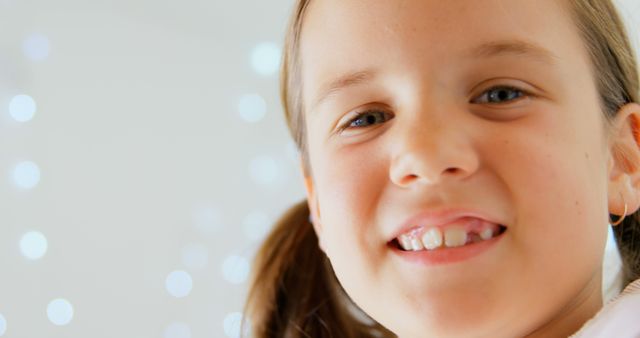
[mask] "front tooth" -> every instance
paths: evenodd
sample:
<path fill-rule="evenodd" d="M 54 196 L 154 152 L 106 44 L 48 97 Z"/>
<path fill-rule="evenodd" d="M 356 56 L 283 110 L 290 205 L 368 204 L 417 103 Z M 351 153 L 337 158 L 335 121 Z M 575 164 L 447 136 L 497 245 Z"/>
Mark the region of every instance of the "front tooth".
<path fill-rule="evenodd" d="M 480 234 L 480 236 L 483 240 L 487 240 L 492 238 L 493 236 L 493 230 L 489 228 L 485 228 L 487 229 L 482 230 Z"/>
<path fill-rule="evenodd" d="M 424 247 L 421 241 L 415 237 L 412 237 L 411 240 L 411 245 L 413 250 L 416 251 L 423 250 L 424 248 Z"/>
<path fill-rule="evenodd" d="M 411 243 L 411 240 L 408 235 L 403 235 L 405 234 L 401 235 L 398 237 L 400 245 L 405 251 L 409 251 L 413 250 L 413 247 Z"/>
<path fill-rule="evenodd" d="M 441 247 L 443 242 L 443 236 L 441 231 L 437 228 L 431 228 L 425 232 L 422 237 L 422 243 L 426 249 L 431 250 Z"/>
<path fill-rule="evenodd" d="M 461 228 L 452 227 L 445 230 L 444 233 L 444 239 L 446 247 L 456 247 L 465 245 L 467 241 L 467 233 L 465 229 Z"/>

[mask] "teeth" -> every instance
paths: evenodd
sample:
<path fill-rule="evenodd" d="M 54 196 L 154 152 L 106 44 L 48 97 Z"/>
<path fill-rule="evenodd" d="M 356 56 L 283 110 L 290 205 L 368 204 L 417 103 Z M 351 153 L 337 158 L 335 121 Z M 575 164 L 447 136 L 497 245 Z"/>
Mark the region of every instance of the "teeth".
<path fill-rule="evenodd" d="M 414 229 L 407 233 L 401 235 L 397 237 L 397 241 L 402 249 L 406 251 L 436 250 L 442 247 L 446 247 L 453 248 L 488 240 L 494 237 L 494 231 L 499 231 L 494 227 L 488 227 L 483 229 L 478 233 L 471 231 L 469 234 L 464 227 L 457 226 L 447 227 L 444 231 L 436 227 L 427 228 L 423 233 L 420 229 Z"/>
<path fill-rule="evenodd" d="M 411 240 L 409 236 L 404 234 L 402 236 L 401 234 L 398 238 L 400 245 L 405 251 L 409 251 L 413 250 L 413 248 L 411 244 Z"/>
<path fill-rule="evenodd" d="M 421 241 L 418 239 L 414 237 L 412 237 L 411 240 L 411 246 L 413 250 L 414 251 L 418 251 L 424 249 L 424 247 Z"/>
<path fill-rule="evenodd" d="M 467 241 L 467 233 L 464 229 L 455 227 L 451 227 L 444 231 L 444 239 L 446 247 L 456 247 L 465 245 Z"/>
<path fill-rule="evenodd" d="M 483 240 L 487 240 L 492 238 L 493 236 L 493 230 L 489 228 L 485 228 L 487 229 L 482 230 L 480 234 L 480 236 Z"/>
<path fill-rule="evenodd" d="M 443 235 L 441 231 L 437 228 L 430 228 L 423 234 L 422 238 L 422 242 L 425 248 L 431 250 L 441 247 L 443 242 Z"/>

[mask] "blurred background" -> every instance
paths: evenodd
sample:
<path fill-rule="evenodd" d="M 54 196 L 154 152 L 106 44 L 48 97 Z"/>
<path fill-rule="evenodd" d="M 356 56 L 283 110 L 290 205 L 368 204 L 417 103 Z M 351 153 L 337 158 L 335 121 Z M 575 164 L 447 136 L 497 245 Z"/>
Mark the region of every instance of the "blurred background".
<path fill-rule="evenodd" d="M 272 223 L 288 206 L 304 197 L 295 151 L 285 126 L 278 95 L 278 72 L 284 29 L 293 0 L 265 1 L 143 0 L 121 1 L 34 1 L 0 0 L 0 337 L 235 337 L 242 308 L 252 254 Z"/>
<path fill-rule="evenodd" d="M 284 31 L 293 0 L 184 1 L 148 0 L 84 1 L 0 0 L 0 337 L 160 337 L 164 338 L 237 337 L 252 256 L 274 220 L 289 206 L 304 197 L 295 147 L 288 135 L 278 96 L 278 72 Z M 636 0 L 617 1 L 627 21 L 634 43 L 638 46 L 640 2 Z"/>

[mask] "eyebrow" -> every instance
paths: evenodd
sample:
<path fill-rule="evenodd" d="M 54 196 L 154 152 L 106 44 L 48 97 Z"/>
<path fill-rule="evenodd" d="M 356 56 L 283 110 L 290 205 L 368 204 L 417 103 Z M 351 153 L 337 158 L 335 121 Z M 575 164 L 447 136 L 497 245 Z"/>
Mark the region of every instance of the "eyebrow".
<path fill-rule="evenodd" d="M 322 87 L 319 92 L 321 93 L 315 101 L 315 104 L 311 107 L 316 107 L 331 96 L 340 91 L 346 88 L 358 85 L 372 80 L 375 76 L 376 72 L 372 70 L 363 70 L 350 73 L 340 76 Z"/>
<path fill-rule="evenodd" d="M 521 40 L 512 40 L 500 40 L 487 42 L 467 50 L 463 55 L 467 58 L 473 59 L 482 58 L 489 58 L 510 55 L 526 57 L 552 67 L 558 59 L 558 57 L 546 49 L 534 43 Z M 368 69 L 342 75 L 321 87 L 315 103 L 312 107 L 316 107 L 333 95 L 342 90 L 371 81 L 377 74 L 375 70 Z"/>
<path fill-rule="evenodd" d="M 512 40 L 504 40 L 492 41 L 484 43 L 471 49 L 467 52 L 466 57 L 471 58 L 487 58 L 506 55 L 524 56 L 551 66 L 554 65 L 559 58 L 548 50 L 532 42 L 521 40 L 510 39 Z"/>

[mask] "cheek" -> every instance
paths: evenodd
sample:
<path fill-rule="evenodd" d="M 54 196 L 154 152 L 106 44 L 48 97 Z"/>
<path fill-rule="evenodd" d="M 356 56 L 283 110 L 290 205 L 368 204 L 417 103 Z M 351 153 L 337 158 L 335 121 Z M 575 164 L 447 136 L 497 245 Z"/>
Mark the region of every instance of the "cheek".
<path fill-rule="evenodd" d="M 363 285 L 356 281 L 363 276 L 376 275 L 378 267 L 367 263 L 373 260 L 387 248 L 380 241 L 381 235 L 376 225 L 376 214 L 381 211 L 378 204 L 379 198 L 389 181 L 386 162 L 381 151 L 365 151 L 354 147 L 349 149 L 335 150 L 330 153 L 325 149 L 317 149 L 313 154 L 312 162 L 317 195 L 323 227 L 321 236 L 328 256 L 341 283 L 348 289 L 350 284 Z"/>
<path fill-rule="evenodd" d="M 327 228 L 323 231 L 326 235 L 334 237 L 345 236 L 342 240 L 356 241 L 360 240 L 365 241 L 373 236 L 371 232 L 376 230 L 375 227 L 368 227 L 367 224 L 371 224 L 378 208 L 377 201 L 380 194 L 388 182 L 388 175 L 382 159 L 377 159 L 381 154 L 373 152 L 365 152 L 352 149 L 324 155 L 320 152 L 316 163 L 318 170 L 313 172 L 318 187 L 317 190 L 323 222 L 327 224 Z"/>
<path fill-rule="evenodd" d="M 532 287 L 554 275 L 570 273 L 575 276 L 565 280 L 567 290 L 571 283 L 576 283 L 597 271 L 601 265 L 602 253 L 606 238 L 607 207 L 606 200 L 606 158 L 602 150 L 602 141 L 598 134 L 587 135 L 567 130 L 549 128 L 539 131 L 542 136 L 526 138 L 506 135 L 500 153 L 501 161 L 493 151 L 493 159 L 488 161 L 501 165 L 496 170 L 502 176 L 511 192 L 513 201 L 514 226 L 510 231 L 515 259 L 521 264 L 523 273 L 532 276 L 527 281 Z M 575 125 L 566 121 L 543 124 L 549 126 Z"/>

